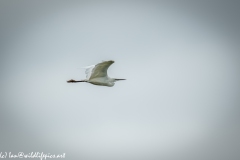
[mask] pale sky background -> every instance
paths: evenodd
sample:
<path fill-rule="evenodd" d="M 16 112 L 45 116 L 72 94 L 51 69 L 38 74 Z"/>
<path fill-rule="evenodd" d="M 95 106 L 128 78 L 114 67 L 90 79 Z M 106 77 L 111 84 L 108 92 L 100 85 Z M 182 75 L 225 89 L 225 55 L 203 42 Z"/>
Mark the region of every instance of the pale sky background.
<path fill-rule="evenodd" d="M 0 109 L 0 152 L 41 152 L 53 154 L 59 154 L 66 153 L 66 159 L 71 160 L 191 160 L 233 160 L 240 159 L 240 84 L 240 46 L 240 16 L 239 3 L 228 1 L 92 1 L 37 1 L 23 0 L 19 1 L 3 0 L 0 3 Z M 103 60 L 114 60 L 115 62 L 109 69 L 109 76 L 116 78 L 126 78 L 126 81 L 117 82 L 114 87 L 107 87 L 97 86 L 85 83 L 73 84 L 65 83 L 70 79 L 85 79 L 85 73 L 80 67 L 95 64 Z"/>

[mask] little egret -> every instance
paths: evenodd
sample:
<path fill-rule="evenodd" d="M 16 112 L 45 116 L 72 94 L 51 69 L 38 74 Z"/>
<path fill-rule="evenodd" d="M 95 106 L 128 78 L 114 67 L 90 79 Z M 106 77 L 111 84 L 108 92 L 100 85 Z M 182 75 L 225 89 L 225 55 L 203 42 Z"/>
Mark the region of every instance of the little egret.
<path fill-rule="evenodd" d="M 112 78 L 108 77 L 107 72 L 108 69 L 110 65 L 114 63 L 115 62 L 111 60 L 109 61 L 104 61 L 95 65 L 87 66 L 89 67 L 83 67 L 86 68 L 85 74 L 86 72 L 86 79 L 84 80 L 76 81 L 72 79 L 67 81 L 69 83 L 85 82 L 90 83 L 95 85 L 106 86 L 110 87 L 114 86 L 115 82 L 121 80 L 126 80 L 124 79 L 120 79 Z"/>

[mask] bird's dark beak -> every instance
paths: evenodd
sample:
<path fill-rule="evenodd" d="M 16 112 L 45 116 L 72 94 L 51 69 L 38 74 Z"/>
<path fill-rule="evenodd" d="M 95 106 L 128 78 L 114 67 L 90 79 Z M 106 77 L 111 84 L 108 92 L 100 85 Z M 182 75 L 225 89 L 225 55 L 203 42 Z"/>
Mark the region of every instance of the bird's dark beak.
<path fill-rule="evenodd" d="M 87 82 L 84 80 L 77 81 L 72 79 L 70 80 L 68 80 L 67 83 L 72 83 L 83 82 Z"/>

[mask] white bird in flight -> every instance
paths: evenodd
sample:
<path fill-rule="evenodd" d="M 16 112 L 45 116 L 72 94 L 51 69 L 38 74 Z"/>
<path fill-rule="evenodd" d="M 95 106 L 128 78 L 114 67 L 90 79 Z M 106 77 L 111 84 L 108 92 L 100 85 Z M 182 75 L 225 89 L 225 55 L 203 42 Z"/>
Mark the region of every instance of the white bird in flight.
<path fill-rule="evenodd" d="M 85 74 L 86 72 L 86 79 L 84 80 L 76 81 L 72 79 L 67 81 L 69 83 L 85 82 L 90 83 L 95 85 L 106 86 L 110 87 L 114 86 L 115 82 L 121 80 L 126 80 L 124 79 L 120 79 L 112 78 L 108 77 L 107 72 L 107 70 L 112 63 L 113 65 L 114 61 L 112 60 L 108 61 L 104 61 L 95 65 L 87 66 L 89 67 L 83 67 L 86 68 Z"/>

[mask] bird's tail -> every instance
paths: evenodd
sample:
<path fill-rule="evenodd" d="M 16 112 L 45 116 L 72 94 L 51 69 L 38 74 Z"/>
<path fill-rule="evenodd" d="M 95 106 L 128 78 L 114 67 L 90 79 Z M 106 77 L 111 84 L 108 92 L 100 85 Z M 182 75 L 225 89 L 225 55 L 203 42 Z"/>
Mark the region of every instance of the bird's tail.
<path fill-rule="evenodd" d="M 82 82 L 86 82 L 86 80 L 82 80 L 78 81 L 71 79 L 72 80 L 68 80 L 67 83 L 73 83 Z"/>

